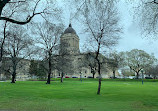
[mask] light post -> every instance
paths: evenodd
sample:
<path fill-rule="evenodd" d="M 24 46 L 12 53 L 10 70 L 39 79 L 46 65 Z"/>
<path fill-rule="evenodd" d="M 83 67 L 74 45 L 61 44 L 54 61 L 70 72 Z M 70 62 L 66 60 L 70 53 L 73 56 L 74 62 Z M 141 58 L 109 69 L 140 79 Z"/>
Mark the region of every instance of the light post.
<path fill-rule="evenodd" d="M 82 72 L 80 72 L 80 80 L 82 84 Z"/>
<path fill-rule="evenodd" d="M 144 72 L 142 68 L 141 72 L 142 74 L 142 86 L 144 82 L 144 80 L 143 82 L 144 76 L 143 72 Z"/>

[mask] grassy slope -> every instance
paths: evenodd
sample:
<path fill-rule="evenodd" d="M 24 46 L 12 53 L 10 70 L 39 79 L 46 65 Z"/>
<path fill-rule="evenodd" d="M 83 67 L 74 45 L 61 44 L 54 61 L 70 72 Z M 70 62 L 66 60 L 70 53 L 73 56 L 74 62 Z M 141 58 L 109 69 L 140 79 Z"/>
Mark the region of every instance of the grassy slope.
<path fill-rule="evenodd" d="M 121 81 L 102 81 L 101 95 L 96 95 L 98 83 L 97 81 L 93 81 L 85 80 L 83 82 L 77 81 L 68 80 L 61 84 L 59 81 L 52 81 L 50 85 L 46 85 L 44 81 L 33 81 L 17 82 L 16 84 L 12 84 L 8 82 L 0 83 L 0 110 L 4 109 L 16 111 L 158 111 L 158 82 L 145 82 L 144 85 L 141 85 L 141 82 Z"/>

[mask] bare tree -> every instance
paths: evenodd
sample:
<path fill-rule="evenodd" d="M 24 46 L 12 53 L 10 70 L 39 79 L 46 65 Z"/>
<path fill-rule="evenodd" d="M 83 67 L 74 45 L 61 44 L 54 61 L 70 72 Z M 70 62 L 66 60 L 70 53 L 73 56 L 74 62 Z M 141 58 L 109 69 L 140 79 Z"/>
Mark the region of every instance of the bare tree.
<path fill-rule="evenodd" d="M 6 34 L 7 22 L 5 22 L 3 34 L 3 36 L 4 37 L 0 38 L 1 39 L 0 48 L 0 68 L 1 70 L 2 62 L 2 58 L 4 54 L 4 47 L 6 36 Z"/>
<path fill-rule="evenodd" d="M 136 77 L 137 79 L 139 78 L 139 74 L 141 70 L 147 68 L 145 67 L 149 67 L 153 65 L 153 64 L 156 60 L 154 56 L 152 55 L 150 55 L 144 51 L 142 50 L 135 49 L 131 50 L 132 51 L 126 53 L 126 59 L 125 59 L 127 66 L 136 73 Z"/>
<path fill-rule="evenodd" d="M 4 22 L 3 31 L 1 32 L 3 36 L 0 38 L 0 68 L 1 70 L 2 60 L 4 54 L 4 50 L 5 42 L 7 36 L 6 33 L 7 35 L 6 31 L 8 26 L 9 25 L 7 21 Z M 15 12 L 16 14 L 16 12 L 14 7 L 11 11 L 10 9 L 8 13 L 10 13 L 9 17 L 12 17 Z M 8 14 L 6 13 L 5 13 L 3 14 Z M 1 31 L 1 30 L 0 29 L 0 31 Z"/>
<path fill-rule="evenodd" d="M 117 69 L 123 66 L 123 60 L 124 60 L 122 56 L 121 57 L 121 53 L 113 52 L 109 54 L 108 60 L 107 64 L 108 62 L 108 66 L 113 72 L 113 79 L 117 78 L 115 76 L 116 70 L 119 70 Z"/>
<path fill-rule="evenodd" d="M 134 17 L 137 23 L 138 21 L 139 23 L 139 24 L 142 34 L 145 35 L 145 36 L 153 39 L 154 37 L 154 39 L 157 38 L 158 32 L 157 34 L 158 28 L 158 0 L 139 0 L 141 1 L 137 1 L 134 5 L 135 10 Z"/>
<path fill-rule="evenodd" d="M 73 72 L 73 66 L 72 61 L 73 61 L 70 54 L 69 53 L 65 48 L 66 47 L 69 45 L 65 42 L 64 41 L 60 41 L 60 48 L 58 49 L 59 53 L 59 55 L 56 55 L 55 60 L 54 59 L 55 63 L 54 66 L 55 64 L 55 69 L 58 70 L 61 76 L 61 83 L 63 83 L 63 79 L 64 75 L 68 73 Z"/>
<path fill-rule="evenodd" d="M 4 78 L 7 80 L 10 80 L 11 75 L 12 71 L 11 73 L 12 66 L 11 59 L 8 57 L 4 57 L 2 63 L 1 70 L 1 74 L 4 74 Z"/>
<path fill-rule="evenodd" d="M 49 6 L 48 5 L 50 4 L 54 4 L 54 1 L 51 1 L 47 0 L 43 2 L 42 0 L 31 0 L 33 1 L 27 0 L 1 0 L 0 3 L 0 20 L 4 20 L 12 23 L 21 24 L 21 25 L 29 23 L 33 18 L 33 17 L 37 15 L 42 15 L 40 16 L 45 17 L 45 14 L 52 13 L 52 11 L 58 11 L 54 8 L 55 9 L 51 11 Z M 9 14 L 3 14 L 4 12 L 8 12 L 13 9 L 12 8 L 14 8 L 14 9 L 17 13 L 16 12 L 14 16 L 14 17 L 11 17 L 7 16 Z M 15 19 L 19 16 L 20 17 L 19 19 Z M 43 5 L 43 7 L 40 6 L 42 3 Z M 21 17 L 22 18 L 24 19 L 22 21 Z M 46 8 L 45 6 L 44 4 L 46 4 Z M 25 18 L 23 18 L 24 15 Z M 16 18 L 13 18 L 15 17 L 16 16 Z M 39 5 L 40 7 L 39 9 Z M 14 7 L 11 7 L 12 6 Z"/>
<path fill-rule="evenodd" d="M 122 68 L 121 71 L 121 73 L 124 79 L 127 77 L 131 76 L 135 76 L 135 72 L 134 71 L 129 69 L 130 68 Z"/>
<path fill-rule="evenodd" d="M 41 17 L 48 20 L 49 16 L 53 16 L 51 18 L 55 17 L 59 17 L 59 14 L 56 14 L 62 11 L 54 5 L 56 4 L 54 0 L 53 1 L 49 0 L 44 1 L 40 0 L 0 0 L 0 20 L 2 24 L 4 21 L 4 28 L 0 28 L 3 29 L 3 35 L 4 35 L 0 41 L 0 68 L 2 64 L 3 51 L 5 50 L 3 48 L 5 44 L 6 34 L 5 36 L 8 22 L 23 25 L 29 23 L 36 15 L 40 15 L 40 17 Z M 42 7 L 41 5 L 42 3 Z"/>
<path fill-rule="evenodd" d="M 97 62 L 95 58 L 96 54 L 94 52 L 90 52 L 86 54 L 82 62 L 82 65 L 83 63 L 86 68 L 87 66 L 90 67 L 93 79 L 97 71 Z"/>
<path fill-rule="evenodd" d="M 55 70 L 56 68 L 59 72 L 61 76 L 61 83 L 63 83 L 63 79 L 64 75 L 65 75 L 73 71 L 72 61 L 70 57 L 72 55 L 66 54 L 68 55 L 64 54 L 62 54 L 58 55 L 58 57 L 56 59 L 56 65 Z"/>
<path fill-rule="evenodd" d="M 158 73 L 158 65 L 153 66 L 155 65 L 152 66 L 150 67 L 146 70 L 145 71 L 146 75 L 148 75 L 150 77 L 152 75 L 154 79 L 157 79 L 158 75 L 157 71 Z"/>
<path fill-rule="evenodd" d="M 10 26 L 9 31 L 7 32 L 8 34 L 6 35 L 8 35 L 6 39 L 6 50 L 9 55 L 10 59 L 11 57 L 12 67 L 12 82 L 10 83 L 15 83 L 16 73 L 17 66 L 20 61 L 25 58 L 29 56 L 32 52 L 32 50 L 30 48 L 32 44 L 32 40 L 31 39 L 26 32 L 26 31 L 23 27 L 19 27 L 15 25 L 14 26 Z"/>
<path fill-rule="evenodd" d="M 59 39 L 63 31 L 63 27 L 64 28 L 62 24 L 56 25 L 48 22 L 44 22 L 40 24 L 38 24 L 36 25 L 37 29 L 38 30 L 34 30 L 34 33 L 40 37 L 36 38 L 37 39 L 37 43 L 40 44 L 41 50 L 42 51 L 43 51 L 45 55 L 45 59 L 48 63 L 49 64 L 45 66 L 48 66 L 48 76 L 47 83 L 45 84 L 50 84 L 50 77 L 52 73 L 52 56 L 54 52 L 55 54 L 56 50 L 56 49 L 59 43 Z"/>
<path fill-rule="evenodd" d="M 118 23 L 119 19 L 118 16 L 118 12 L 115 6 L 116 5 L 116 1 L 114 0 L 106 0 L 102 1 L 94 0 L 93 1 L 85 0 L 84 4 L 82 5 L 81 12 L 83 14 L 84 20 L 85 30 L 90 36 L 88 41 L 90 45 L 88 48 L 93 51 L 95 52 L 95 59 L 97 62 L 97 71 L 100 77 L 99 78 L 99 82 L 97 94 L 100 94 L 101 84 L 101 63 L 102 63 L 99 56 L 101 56 L 101 53 L 106 50 L 106 48 L 112 47 L 113 46 L 117 44 L 119 37 L 120 30 L 121 30 Z"/>
<path fill-rule="evenodd" d="M 38 78 L 41 79 L 46 79 L 47 77 L 47 73 L 48 69 L 45 67 L 46 61 L 44 60 L 31 60 L 30 63 L 29 71 L 30 75 L 34 78 L 33 79 L 37 78 L 36 79 Z"/>

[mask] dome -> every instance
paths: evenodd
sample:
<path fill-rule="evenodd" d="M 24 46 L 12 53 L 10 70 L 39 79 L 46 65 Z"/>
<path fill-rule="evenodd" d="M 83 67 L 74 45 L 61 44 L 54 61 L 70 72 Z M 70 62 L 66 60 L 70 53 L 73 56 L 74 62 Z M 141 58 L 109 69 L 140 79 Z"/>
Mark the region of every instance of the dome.
<path fill-rule="evenodd" d="M 72 27 L 70 23 L 69 26 L 64 32 L 64 34 L 70 33 L 75 34 L 76 34 L 76 32 Z"/>

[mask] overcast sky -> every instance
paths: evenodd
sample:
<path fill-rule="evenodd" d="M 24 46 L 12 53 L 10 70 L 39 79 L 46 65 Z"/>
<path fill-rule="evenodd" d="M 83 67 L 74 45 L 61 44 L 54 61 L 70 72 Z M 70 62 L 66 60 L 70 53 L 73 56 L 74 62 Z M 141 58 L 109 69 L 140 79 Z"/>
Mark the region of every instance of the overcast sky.
<path fill-rule="evenodd" d="M 124 33 L 122 35 L 122 39 L 120 39 L 119 44 L 117 48 L 117 50 L 122 51 L 128 51 L 135 48 L 144 50 L 149 53 L 154 53 L 157 58 L 158 58 L 158 50 L 157 45 L 158 41 L 153 40 L 148 38 L 145 38 L 145 37 L 141 35 L 141 31 L 139 26 L 138 25 L 137 21 L 135 21 L 133 20 L 132 7 L 128 6 L 127 3 L 123 2 L 124 1 L 126 0 L 121 0 L 123 1 L 120 4 L 119 11 L 120 9 L 121 17 L 121 22 L 123 25 L 124 29 Z"/>
<path fill-rule="evenodd" d="M 157 59 L 158 57 L 158 49 L 157 45 L 158 41 L 156 40 L 148 39 L 143 37 L 140 33 L 141 32 L 137 22 L 133 22 L 133 8 L 128 4 L 130 3 L 124 2 L 127 0 L 120 0 L 118 7 L 119 7 L 120 15 L 120 22 L 123 28 L 123 32 L 121 35 L 121 39 L 119 40 L 119 44 L 113 49 L 115 49 L 120 52 L 121 51 L 129 51 L 135 48 L 145 50 L 148 54 L 154 53 Z M 86 35 L 82 33 L 82 24 L 77 21 L 77 20 L 74 19 L 71 21 L 72 25 L 72 26 L 76 31 L 80 39 L 80 50 L 82 51 L 83 48 L 82 48 L 85 42 Z M 74 9 L 70 8 L 70 6 L 68 5 L 64 5 L 63 7 L 63 0 L 58 0 L 60 6 L 62 6 L 64 10 L 62 11 L 64 11 L 63 18 L 64 16 L 63 20 L 66 27 L 67 28 L 70 22 L 70 19 L 73 14 Z M 37 19 L 35 20 L 39 19 L 39 16 L 38 16 L 34 18 Z M 136 0 L 132 2 L 137 2 L 137 0 Z"/>
<path fill-rule="evenodd" d="M 120 22 L 123 28 L 123 33 L 121 35 L 121 40 L 120 38 L 119 43 L 114 49 L 120 52 L 121 51 L 129 51 L 135 48 L 143 50 L 150 54 L 153 52 L 157 59 L 158 57 L 158 49 L 157 45 L 158 41 L 156 40 L 148 39 L 143 37 L 140 33 L 141 33 L 140 29 L 138 25 L 139 24 L 135 22 L 137 21 L 133 21 L 133 10 L 132 6 L 129 6 L 127 2 L 124 1 L 126 0 L 120 0 L 119 6 L 120 16 Z M 72 26 L 76 31 L 80 39 L 80 49 L 82 52 L 82 47 L 85 41 L 86 36 L 82 33 L 82 29 L 81 24 L 79 24 L 77 20 L 75 20 L 75 19 L 71 21 L 72 25 Z M 64 21 L 67 28 L 70 20 L 70 16 L 73 11 L 74 10 L 67 8 L 70 6 L 65 6 L 64 13 L 65 16 Z"/>

